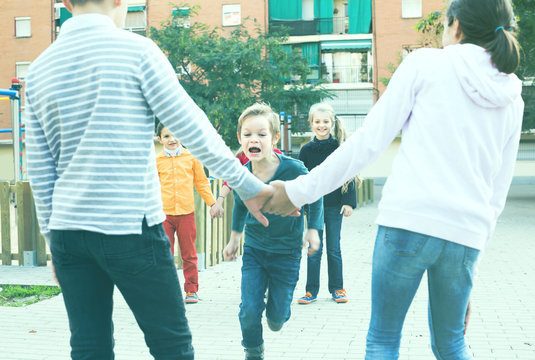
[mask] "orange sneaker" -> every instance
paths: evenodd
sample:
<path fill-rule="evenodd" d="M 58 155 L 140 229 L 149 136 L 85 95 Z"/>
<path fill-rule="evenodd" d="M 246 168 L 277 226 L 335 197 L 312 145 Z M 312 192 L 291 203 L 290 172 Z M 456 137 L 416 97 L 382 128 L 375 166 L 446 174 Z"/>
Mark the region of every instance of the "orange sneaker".
<path fill-rule="evenodd" d="M 188 292 L 186 293 L 185 302 L 186 304 L 195 303 L 199 302 L 198 301 L 198 297 L 196 293 L 194 292 Z"/>
<path fill-rule="evenodd" d="M 340 303 L 346 303 L 348 302 L 348 298 L 345 289 L 339 289 L 341 290 L 336 290 L 336 291 L 332 293 L 332 297 L 335 302 Z"/>
<path fill-rule="evenodd" d="M 304 296 L 297 300 L 299 304 L 309 304 L 317 300 L 317 296 L 313 296 L 310 292 L 307 292 L 305 296 Z"/>

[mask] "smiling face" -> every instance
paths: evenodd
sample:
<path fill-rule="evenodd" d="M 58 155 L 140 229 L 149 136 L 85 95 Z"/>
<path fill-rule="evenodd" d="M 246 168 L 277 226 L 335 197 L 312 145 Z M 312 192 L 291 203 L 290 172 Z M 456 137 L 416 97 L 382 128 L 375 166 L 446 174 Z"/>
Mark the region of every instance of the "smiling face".
<path fill-rule="evenodd" d="M 246 156 L 252 161 L 257 161 L 270 159 L 272 155 L 273 149 L 279 139 L 279 135 L 273 135 L 271 129 L 269 121 L 265 115 L 254 115 L 248 117 L 243 121 L 239 135 L 239 141 Z"/>
<path fill-rule="evenodd" d="M 166 127 L 162 128 L 160 136 L 158 138 L 159 142 L 168 150 L 173 151 L 177 149 L 181 143 L 168 131 Z"/>
<path fill-rule="evenodd" d="M 322 111 L 318 111 L 313 114 L 311 122 L 311 127 L 315 134 L 318 140 L 327 140 L 330 136 L 331 129 L 333 125 L 331 118 L 328 113 Z"/>

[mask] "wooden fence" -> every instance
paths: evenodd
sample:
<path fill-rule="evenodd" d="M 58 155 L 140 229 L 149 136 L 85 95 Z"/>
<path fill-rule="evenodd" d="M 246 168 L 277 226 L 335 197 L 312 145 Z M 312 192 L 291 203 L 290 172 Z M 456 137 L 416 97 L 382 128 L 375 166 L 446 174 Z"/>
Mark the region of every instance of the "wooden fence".
<path fill-rule="evenodd" d="M 31 190 L 29 182 L 17 182 L 14 186 L 7 182 L 0 182 L 1 232 L 1 240 L 2 244 L 0 258 L 2 265 L 12 265 L 13 259 L 20 265 L 30 265 L 46 266 L 51 257 L 47 252 L 45 240 L 39 232 Z M 200 270 L 213 266 L 223 261 L 223 250 L 230 238 L 233 201 L 232 193 L 225 198 L 224 206 L 225 212 L 223 218 L 210 219 L 209 210 L 199 194 L 195 191 L 195 207 L 197 234 L 196 246 L 198 257 L 198 265 Z M 358 208 L 374 201 L 373 179 L 365 179 L 362 185 L 357 191 L 357 198 Z M 216 197 L 222 186 L 222 180 L 214 180 L 211 184 L 212 192 Z M 180 268 L 182 263 L 177 243 L 176 241 L 175 261 Z M 17 242 L 12 237 L 11 223 L 16 223 L 17 231 Z M 243 241 L 237 254 L 241 255 L 243 251 Z M 12 244 L 17 244 L 17 252 L 13 251 Z M 11 203 L 15 204 L 12 212 Z M 17 221 L 12 221 L 13 215 Z"/>
<path fill-rule="evenodd" d="M 1 234 L 2 250 L 0 257 L 3 265 L 11 265 L 13 260 L 17 261 L 19 265 L 37 265 L 42 266 L 46 265 L 51 256 L 46 253 L 46 243 L 39 231 L 31 189 L 29 182 L 22 181 L 12 185 L 8 182 L 0 182 Z M 15 221 L 17 230 L 16 234 L 17 238 L 16 243 L 12 237 L 12 216 L 17 220 Z M 12 244 L 17 244 L 17 252 L 13 252 Z M 13 215 L 11 209 L 11 203 L 14 199 L 14 210 Z"/>

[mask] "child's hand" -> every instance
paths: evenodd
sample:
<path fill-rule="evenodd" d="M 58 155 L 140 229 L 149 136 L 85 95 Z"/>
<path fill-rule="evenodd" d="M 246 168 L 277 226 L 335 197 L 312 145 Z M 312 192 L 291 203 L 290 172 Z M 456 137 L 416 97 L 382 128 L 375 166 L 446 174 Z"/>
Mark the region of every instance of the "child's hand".
<path fill-rule="evenodd" d="M 211 219 L 213 219 L 217 217 L 222 217 L 224 213 L 224 209 L 218 199 L 215 204 L 210 207 L 210 211 L 209 209 Z"/>
<path fill-rule="evenodd" d="M 223 251 L 223 257 L 225 261 L 229 261 L 234 260 L 237 258 L 237 252 L 239 247 L 239 243 L 235 243 L 231 241 L 226 246 Z"/>
<path fill-rule="evenodd" d="M 238 232 L 233 230 L 231 233 L 230 239 L 223 251 L 223 257 L 225 261 L 235 260 L 237 257 L 237 253 L 240 243 L 241 235 L 242 234 Z"/>
<path fill-rule="evenodd" d="M 305 245 L 307 241 L 309 245 L 308 250 L 308 255 L 312 255 L 319 249 L 320 243 L 319 235 L 317 229 L 308 229 L 305 235 Z"/>
<path fill-rule="evenodd" d="M 353 209 L 351 206 L 347 205 L 343 205 L 341 209 L 340 215 L 341 214 L 345 215 L 344 216 L 344 217 L 348 217 L 352 215 Z"/>

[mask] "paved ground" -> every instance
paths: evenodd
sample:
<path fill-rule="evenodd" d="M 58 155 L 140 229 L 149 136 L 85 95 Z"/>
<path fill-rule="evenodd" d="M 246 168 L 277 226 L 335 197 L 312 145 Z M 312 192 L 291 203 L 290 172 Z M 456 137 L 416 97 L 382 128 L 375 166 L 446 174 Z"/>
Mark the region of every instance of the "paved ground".
<path fill-rule="evenodd" d="M 473 313 L 466 338 L 477 360 L 535 359 L 535 185 L 514 185 L 511 191 L 506 209 L 499 221 L 495 235 L 482 260 L 472 299 Z M 320 292 L 320 300 L 309 306 L 293 304 L 292 317 L 280 333 L 265 332 L 266 359 L 362 359 L 364 355 L 365 337 L 369 320 L 371 255 L 375 234 L 376 203 L 356 211 L 353 216 L 344 222 L 342 245 L 344 261 L 345 283 L 350 299 L 348 304 L 334 304 L 324 286 Z M 197 359 L 243 359 L 240 343 L 241 337 L 237 316 L 239 300 L 240 261 L 217 265 L 200 273 L 200 302 L 187 308 Z M 69 333 L 62 297 L 58 297 L 23 308 L 0 307 L 0 360 L 69 359 Z M 424 281 L 406 318 L 401 348 L 401 360 L 432 359 L 427 326 L 427 295 Z M 143 337 L 123 299 L 117 291 L 114 316 L 117 359 L 150 359 Z M 0 284 L 53 284 L 49 268 L 26 268 L 15 266 L 0 266 Z M 306 262 L 303 262 L 295 300 L 304 294 Z M 322 282 L 326 285 L 326 271 L 322 271 Z M 376 195 L 382 188 L 376 187 Z"/>

